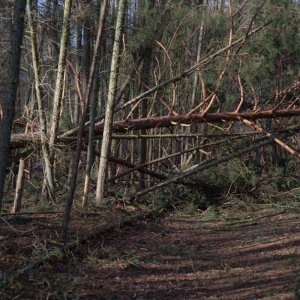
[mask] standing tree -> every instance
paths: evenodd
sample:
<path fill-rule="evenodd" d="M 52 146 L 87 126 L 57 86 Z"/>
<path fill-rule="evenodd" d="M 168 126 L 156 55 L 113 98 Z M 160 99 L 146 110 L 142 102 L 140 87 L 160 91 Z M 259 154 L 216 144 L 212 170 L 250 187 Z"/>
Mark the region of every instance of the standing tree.
<path fill-rule="evenodd" d="M 114 44 L 111 63 L 111 68 L 109 86 L 108 97 L 106 106 L 104 126 L 103 136 L 102 141 L 101 154 L 98 174 L 96 194 L 96 200 L 99 204 L 103 200 L 105 188 L 105 182 L 108 165 L 108 159 L 111 136 L 111 127 L 113 119 L 113 110 L 115 102 L 117 91 L 117 86 L 119 65 L 120 59 L 120 51 L 121 37 L 123 29 L 125 14 L 127 0 L 119 0 L 118 14 L 116 24 Z"/>
<path fill-rule="evenodd" d="M 50 160 L 49 149 L 47 144 L 47 140 L 46 136 L 47 132 L 47 127 L 42 100 L 41 87 L 39 71 L 39 57 L 37 47 L 36 33 L 35 33 L 33 24 L 32 15 L 32 0 L 28 0 L 28 9 L 27 7 L 28 22 L 30 34 L 30 39 L 32 51 L 32 60 L 34 77 L 35 87 L 35 92 L 37 100 L 38 108 L 39 119 L 41 131 L 41 145 L 44 163 L 45 165 L 45 176 L 49 192 L 54 191 L 54 185 L 52 173 Z"/>
<path fill-rule="evenodd" d="M 62 102 L 62 96 L 61 98 L 62 92 L 63 80 L 65 69 L 67 51 L 67 47 L 69 32 L 69 26 L 71 10 L 72 0 L 66 0 L 64 4 L 64 16 L 60 44 L 59 59 L 57 69 L 57 73 L 55 87 L 53 103 L 52 120 L 51 119 L 50 138 L 49 142 L 50 150 L 50 160 L 53 165 L 54 161 L 54 146 L 56 139 L 57 132 L 59 124 L 60 114 Z M 49 192 L 53 193 L 53 190 Z"/>
<path fill-rule="evenodd" d="M 85 123 L 90 102 L 90 99 L 92 91 L 92 87 L 94 82 L 96 69 L 99 57 L 98 55 L 103 34 L 104 25 L 106 16 L 107 0 L 105 0 L 101 7 L 99 20 L 98 27 L 97 37 L 89 76 L 87 88 L 85 95 L 86 99 L 83 112 L 81 116 L 77 137 L 76 150 L 72 164 L 72 170 L 70 185 L 70 191 L 66 201 L 62 230 L 62 236 L 64 241 L 66 242 L 67 238 L 68 227 L 70 218 L 73 201 L 77 183 L 78 172 L 78 168 L 82 147 L 82 140 L 84 128 Z M 92 154 L 92 141 L 90 137 L 89 150 L 91 151 L 90 158 Z M 94 128 L 94 120 L 91 116 L 91 123 Z M 94 106 L 95 106 L 92 102 L 92 106 L 91 110 L 93 115 Z M 88 180 L 87 182 L 87 188 L 88 186 Z"/>
<path fill-rule="evenodd" d="M 85 181 L 84 185 L 83 198 L 83 205 L 86 206 L 87 204 L 87 196 L 89 187 L 90 175 L 92 167 L 93 161 L 94 134 L 95 121 L 96 109 L 96 95 L 92 95 L 92 84 L 96 85 L 96 82 L 94 82 L 96 69 L 98 64 L 99 58 L 100 44 L 104 27 L 106 17 L 107 5 L 108 0 L 104 0 L 102 4 L 101 9 L 98 28 L 98 40 L 97 38 L 94 54 L 88 82 L 87 89 L 85 92 L 85 102 L 90 103 L 90 119 L 89 132 L 88 149 L 86 167 Z"/>
<path fill-rule="evenodd" d="M 1 210 L 4 188 L 6 167 L 8 152 L 9 154 L 10 138 L 12 129 L 12 125 L 15 112 L 15 107 L 19 77 L 21 54 L 21 47 L 23 38 L 24 26 L 24 20 L 26 4 L 26 0 L 15 0 L 14 7 L 12 30 L 10 37 L 10 50 L 7 68 L 7 78 L 3 77 L 0 84 L 6 86 L 4 93 L 0 93 L 0 170 L 0 208 Z"/>

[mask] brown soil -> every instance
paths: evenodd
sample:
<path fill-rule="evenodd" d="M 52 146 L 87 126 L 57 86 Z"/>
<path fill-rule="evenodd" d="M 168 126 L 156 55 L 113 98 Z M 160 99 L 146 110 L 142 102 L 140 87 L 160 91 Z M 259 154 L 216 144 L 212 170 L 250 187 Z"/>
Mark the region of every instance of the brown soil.
<path fill-rule="evenodd" d="M 16 271 L 32 260 L 47 254 L 57 247 L 61 216 L 57 214 L 24 216 L 17 221 L 10 216 L 2 217 L 0 225 L 0 282 L 2 286 L 0 290 L 0 299 L 231 299 L 296 299 L 300 299 L 300 221 L 300 214 L 270 210 L 252 212 L 235 219 L 224 212 L 219 215 L 211 214 L 190 216 L 178 212 L 159 220 L 140 221 L 131 226 L 126 226 L 101 236 L 69 252 L 66 258 L 57 258 L 47 262 L 14 280 L 9 280 Z M 78 236 L 87 235 L 98 223 L 106 224 L 112 220 L 119 222 L 125 215 L 116 210 L 84 218 L 78 215 L 74 218 L 70 237 L 74 240 Z"/>

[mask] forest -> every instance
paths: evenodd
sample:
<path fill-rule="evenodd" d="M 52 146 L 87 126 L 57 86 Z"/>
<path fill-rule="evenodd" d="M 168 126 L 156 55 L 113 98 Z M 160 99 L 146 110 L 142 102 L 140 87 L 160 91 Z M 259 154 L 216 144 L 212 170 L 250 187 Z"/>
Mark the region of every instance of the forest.
<path fill-rule="evenodd" d="M 0 299 L 300 299 L 300 13 L 300 0 L 0 0 Z"/>

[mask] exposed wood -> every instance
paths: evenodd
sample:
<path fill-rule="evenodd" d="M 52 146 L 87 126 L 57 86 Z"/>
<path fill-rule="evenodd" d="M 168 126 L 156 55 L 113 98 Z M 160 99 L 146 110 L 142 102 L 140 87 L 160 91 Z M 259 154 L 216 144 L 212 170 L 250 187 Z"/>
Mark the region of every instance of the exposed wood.
<path fill-rule="evenodd" d="M 267 131 L 262 127 L 255 123 L 251 121 L 243 119 L 243 123 L 257 131 L 263 133 L 272 140 L 279 145 L 282 149 L 290 154 L 300 160 L 300 153 L 295 149 L 287 144 L 278 137 Z"/>

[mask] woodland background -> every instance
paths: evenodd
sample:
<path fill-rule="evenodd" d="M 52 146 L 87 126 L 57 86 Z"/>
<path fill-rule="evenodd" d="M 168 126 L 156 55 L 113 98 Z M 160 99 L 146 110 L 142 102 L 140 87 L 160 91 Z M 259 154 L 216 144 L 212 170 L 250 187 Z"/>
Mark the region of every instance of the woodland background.
<path fill-rule="evenodd" d="M 3 211 L 19 211 L 22 205 L 29 210 L 36 206 L 47 207 L 65 207 L 64 230 L 66 236 L 73 200 L 86 209 L 113 203 L 150 203 L 173 200 L 187 202 L 204 209 L 210 206 L 238 201 L 269 202 L 281 200 L 292 201 L 299 199 L 299 115 L 300 13 L 299 2 L 290 0 L 252 1 L 225 0 L 173 1 L 85 1 L 31 0 L 27 1 L 1 1 L 1 52 L 0 197 Z M 14 189 L 16 198 L 12 204 Z M 150 198 L 143 195 L 150 193 Z"/>
<path fill-rule="evenodd" d="M 300 219 L 299 215 L 300 103 L 300 1 L 287 0 L 0 0 L 0 299 L 289 299 L 300 299 Z"/>

